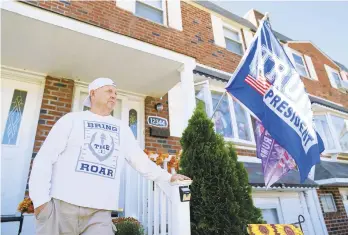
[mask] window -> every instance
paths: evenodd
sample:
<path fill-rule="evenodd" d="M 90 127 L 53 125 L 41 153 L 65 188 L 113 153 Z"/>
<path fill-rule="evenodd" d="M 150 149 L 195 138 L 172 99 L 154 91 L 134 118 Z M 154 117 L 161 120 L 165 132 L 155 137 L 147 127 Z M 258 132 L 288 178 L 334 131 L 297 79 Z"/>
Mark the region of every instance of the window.
<path fill-rule="evenodd" d="M 242 55 L 243 55 L 243 49 L 241 37 L 239 32 L 235 30 L 230 29 L 225 27 L 223 30 L 224 30 L 224 36 L 226 45 L 226 49 L 237 54 Z"/>
<path fill-rule="evenodd" d="M 17 140 L 22 119 L 22 115 L 24 110 L 25 103 L 27 95 L 27 91 L 23 91 L 15 89 L 12 98 L 12 100 L 6 124 L 5 130 L 3 135 L 2 144 L 9 145 L 15 145 L 17 144 Z"/>
<path fill-rule="evenodd" d="M 268 209 L 261 209 L 263 218 L 267 223 L 268 224 L 279 224 L 279 220 L 277 210 L 276 208 L 270 208 Z"/>
<path fill-rule="evenodd" d="M 337 88 L 341 88 L 341 78 L 337 70 L 334 69 L 326 65 L 324 65 L 325 68 L 328 75 L 329 80 L 332 86 L 332 87 Z"/>
<path fill-rule="evenodd" d="M 348 150 L 348 120 L 343 119 L 343 118 L 332 115 L 331 118 L 334 130 L 339 142 L 339 144 L 343 152 L 347 152 Z"/>
<path fill-rule="evenodd" d="M 195 85 L 196 101 L 204 104 L 206 112 L 209 117 L 213 116 L 212 120 L 215 125 L 215 131 L 223 136 L 228 140 L 246 144 L 254 144 L 254 138 L 252 126 L 251 121 L 251 117 L 241 105 L 229 95 L 225 94 L 221 100 L 223 94 L 223 90 L 219 90 L 218 88 L 210 87 L 207 81 Z M 221 98 L 219 106 L 218 105 Z"/>
<path fill-rule="evenodd" d="M 348 216 L 348 189 L 344 188 L 339 188 L 339 192 L 340 191 L 343 203 L 344 206 L 347 214 Z"/>
<path fill-rule="evenodd" d="M 224 96 L 218 107 L 217 106 L 220 99 L 223 94 L 224 93 L 213 91 L 211 91 L 212 100 L 213 104 L 213 109 L 216 110 L 214 114 L 213 121 L 214 119 L 215 128 L 216 132 L 228 138 L 233 138 L 233 134 L 231 116 L 230 107 L 227 95 Z"/>
<path fill-rule="evenodd" d="M 336 212 L 337 210 L 335 203 L 334 198 L 332 194 L 322 194 L 321 196 L 320 194 L 320 199 L 322 206 L 324 214 L 325 213 L 332 212 Z"/>
<path fill-rule="evenodd" d="M 326 116 L 322 115 L 320 116 L 318 116 L 314 117 L 314 122 L 316 126 L 317 130 L 323 141 L 324 142 L 325 150 L 333 150 L 335 149 L 335 145 L 332 134 L 329 127 Z"/>
<path fill-rule="evenodd" d="M 152 21 L 160 24 L 164 24 L 164 1 L 160 0 L 153 0 L 149 1 L 141 0 L 137 0 L 136 3 L 136 8 L 135 13 L 136 15 Z"/>
<path fill-rule="evenodd" d="M 133 109 L 132 109 L 130 110 L 129 111 L 129 125 L 136 139 L 137 139 L 138 127 L 138 118 L 137 111 Z"/>
<path fill-rule="evenodd" d="M 333 71 L 332 70 L 331 75 L 337 86 L 338 87 L 340 87 L 340 79 L 341 81 L 339 74 L 337 72 Z"/>
<path fill-rule="evenodd" d="M 324 143 L 326 153 L 330 153 L 348 152 L 348 120 L 333 114 L 327 114 L 325 115 L 318 115 L 314 116 L 314 120 L 315 126 L 317 131 L 321 137 Z"/>
<path fill-rule="evenodd" d="M 303 58 L 302 55 L 298 54 L 293 52 L 292 54 L 294 59 L 296 69 L 301 76 L 305 77 L 309 77 L 307 71 L 305 63 Z"/>

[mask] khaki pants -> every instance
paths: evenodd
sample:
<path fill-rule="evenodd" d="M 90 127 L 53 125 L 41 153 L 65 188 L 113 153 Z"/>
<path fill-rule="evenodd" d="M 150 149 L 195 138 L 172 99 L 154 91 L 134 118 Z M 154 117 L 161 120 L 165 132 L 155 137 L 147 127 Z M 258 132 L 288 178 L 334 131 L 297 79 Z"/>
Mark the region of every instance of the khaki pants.
<path fill-rule="evenodd" d="M 101 210 L 95 209 L 76 206 L 57 199 L 51 199 L 45 206 L 36 217 L 36 235 L 106 235 L 114 235 L 116 230 L 111 219 L 111 211 Z"/>

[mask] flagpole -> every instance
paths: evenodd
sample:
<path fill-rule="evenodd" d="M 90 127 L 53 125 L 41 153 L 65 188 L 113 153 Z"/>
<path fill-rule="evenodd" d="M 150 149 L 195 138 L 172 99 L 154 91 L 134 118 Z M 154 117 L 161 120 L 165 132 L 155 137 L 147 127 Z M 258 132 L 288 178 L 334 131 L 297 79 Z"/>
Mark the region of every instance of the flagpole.
<path fill-rule="evenodd" d="M 213 120 L 211 119 L 215 116 L 214 115 L 218 108 L 222 100 L 226 93 L 226 92 L 225 90 L 221 97 L 213 112 L 213 113 L 210 119 Z"/>

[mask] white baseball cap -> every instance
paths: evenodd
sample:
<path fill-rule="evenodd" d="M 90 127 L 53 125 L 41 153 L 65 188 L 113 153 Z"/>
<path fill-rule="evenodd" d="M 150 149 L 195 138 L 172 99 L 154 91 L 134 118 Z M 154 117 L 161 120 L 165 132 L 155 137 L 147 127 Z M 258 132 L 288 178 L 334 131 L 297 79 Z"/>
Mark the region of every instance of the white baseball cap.
<path fill-rule="evenodd" d="M 104 86 L 110 85 L 116 87 L 116 84 L 109 78 L 102 78 L 102 77 L 94 80 L 94 81 L 89 84 L 88 89 L 88 94 L 89 94 L 86 98 L 83 103 L 84 106 L 91 107 L 90 91 L 95 90 Z"/>

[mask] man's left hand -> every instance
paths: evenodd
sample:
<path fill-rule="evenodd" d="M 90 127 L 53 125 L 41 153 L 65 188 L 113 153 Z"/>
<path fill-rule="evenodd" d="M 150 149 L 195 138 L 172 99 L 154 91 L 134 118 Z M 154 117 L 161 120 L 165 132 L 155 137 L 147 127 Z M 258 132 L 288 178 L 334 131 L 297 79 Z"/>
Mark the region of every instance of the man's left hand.
<path fill-rule="evenodd" d="M 191 180 L 190 178 L 184 175 L 178 174 L 174 174 L 176 175 L 172 175 L 171 180 L 171 182 L 180 181 L 187 180 Z"/>

